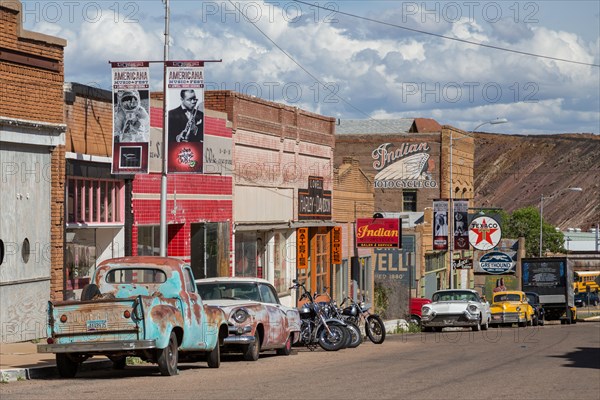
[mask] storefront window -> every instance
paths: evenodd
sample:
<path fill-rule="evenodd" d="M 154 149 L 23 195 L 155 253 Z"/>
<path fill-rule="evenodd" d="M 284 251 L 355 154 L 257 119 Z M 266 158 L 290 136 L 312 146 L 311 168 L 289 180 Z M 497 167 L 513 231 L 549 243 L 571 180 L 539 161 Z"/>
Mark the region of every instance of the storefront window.
<path fill-rule="evenodd" d="M 280 296 L 284 294 L 290 293 L 289 286 L 291 282 L 288 279 L 288 247 L 286 244 L 289 237 L 279 231 L 274 234 L 274 286 Z"/>
<path fill-rule="evenodd" d="M 244 277 L 263 277 L 258 275 L 257 262 L 257 234 L 254 232 L 242 232 L 236 233 L 235 242 L 235 276 Z"/>
<path fill-rule="evenodd" d="M 143 255 L 156 256 L 160 255 L 160 226 L 156 225 L 152 225 L 150 226 L 138 226 L 138 232 L 137 255 Z"/>
<path fill-rule="evenodd" d="M 82 289 L 85 284 L 89 283 L 90 277 L 94 271 L 96 260 L 96 248 L 95 229 L 67 229 L 66 234 L 67 241 L 66 246 L 65 273 L 66 290 L 70 291 Z"/>

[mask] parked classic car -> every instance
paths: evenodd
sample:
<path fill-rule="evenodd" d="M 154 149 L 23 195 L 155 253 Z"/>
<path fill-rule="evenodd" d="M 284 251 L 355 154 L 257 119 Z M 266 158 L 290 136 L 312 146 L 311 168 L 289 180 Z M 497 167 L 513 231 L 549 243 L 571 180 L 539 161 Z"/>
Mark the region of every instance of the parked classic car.
<path fill-rule="evenodd" d="M 127 356 L 135 356 L 158 364 L 161 375 L 178 375 L 177 365 L 180 357 L 194 361 L 206 359 L 210 368 L 218 368 L 220 364 L 220 344 L 228 333 L 227 321 L 221 309 L 203 304 L 197 292 L 191 267 L 187 263 L 175 258 L 147 256 L 138 256 L 104 260 L 97 268 L 90 283 L 83 288 L 81 300 L 49 302 L 48 309 L 47 344 L 38 344 L 38 353 L 55 353 L 58 371 L 61 377 L 74 377 L 81 363 L 90 357 L 101 355 L 108 357 L 117 369 L 125 368 Z"/>
<path fill-rule="evenodd" d="M 431 303 L 431 300 L 426 298 L 409 298 L 409 321 L 412 323 L 420 326 L 421 322 L 421 318 L 422 308 L 423 305 Z"/>
<path fill-rule="evenodd" d="M 588 305 L 593 306 L 597 306 L 600 302 L 599 298 L 598 293 L 594 292 L 580 292 L 575 294 L 574 301 L 575 307 L 582 307 Z"/>
<path fill-rule="evenodd" d="M 433 294 L 431 303 L 422 306 L 421 327 L 423 331 L 435 331 L 440 330 L 446 327 L 471 327 L 473 331 L 487 330 L 491 319 L 489 304 L 483 300 L 477 291 L 466 289 L 439 290 Z"/>
<path fill-rule="evenodd" d="M 529 303 L 533 308 L 534 312 L 533 325 L 535 326 L 540 325 L 544 325 L 545 318 L 544 315 L 544 310 L 540 302 L 539 295 L 534 292 L 525 292 Z"/>
<path fill-rule="evenodd" d="M 491 326 L 507 325 L 511 325 L 516 322 L 520 327 L 524 327 L 533 323 L 534 315 L 533 307 L 529 303 L 527 297 L 523 291 L 504 291 L 500 292 L 494 293 L 493 300 L 491 307 L 490 306 L 492 317 Z"/>
<path fill-rule="evenodd" d="M 229 335 L 222 341 L 223 351 L 232 352 L 241 352 L 245 360 L 256 361 L 261 351 L 275 349 L 279 355 L 289 355 L 293 344 L 298 341 L 300 334 L 300 317 L 297 309 L 282 305 L 275 289 L 267 280 L 256 278 L 227 277 L 196 279 L 198 290 L 205 304 L 219 307 L 225 313 L 229 326 Z"/>

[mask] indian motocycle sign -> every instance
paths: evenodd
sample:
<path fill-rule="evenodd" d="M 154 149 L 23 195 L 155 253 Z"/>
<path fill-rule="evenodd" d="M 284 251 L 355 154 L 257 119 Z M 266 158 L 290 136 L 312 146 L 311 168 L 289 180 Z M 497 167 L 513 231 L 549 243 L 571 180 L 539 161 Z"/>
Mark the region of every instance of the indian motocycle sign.
<path fill-rule="evenodd" d="M 500 241 L 502 236 L 500 224 L 494 219 L 488 216 L 483 216 L 474 219 L 469 226 L 469 242 L 476 250 L 489 250 L 495 247 Z"/>

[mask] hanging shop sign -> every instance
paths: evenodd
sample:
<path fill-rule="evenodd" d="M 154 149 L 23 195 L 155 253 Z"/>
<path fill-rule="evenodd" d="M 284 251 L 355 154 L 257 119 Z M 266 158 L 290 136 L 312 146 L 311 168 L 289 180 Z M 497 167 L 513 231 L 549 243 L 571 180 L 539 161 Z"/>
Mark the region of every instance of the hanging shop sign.
<path fill-rule="evenodd" d="M 308 268 L 308 228 L 298 228 L 296 232 L 297 236 L 297 269 L 304 269 Z"/>
<path fill-rule="evenodd" d="M 332 264 L 342 264 L 342 230 L 340 226 L 335 226 L 331 231 L 331 244 L 332 248 L 331 255 L 332 259 L 331 260 Z"/>

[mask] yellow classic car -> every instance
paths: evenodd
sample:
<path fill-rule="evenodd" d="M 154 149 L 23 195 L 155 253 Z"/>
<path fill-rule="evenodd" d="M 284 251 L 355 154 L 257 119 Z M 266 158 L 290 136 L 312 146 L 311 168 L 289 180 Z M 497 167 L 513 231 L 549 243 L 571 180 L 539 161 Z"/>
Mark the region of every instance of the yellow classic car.
<path fill-rule="evenodd" d="M 501 291 L 493 294 L 493 302 L 490 308 L 491 316 L 490 326 L 509 325 L 516 323 L 521 327 L 531 325 L 534 318 L 534 309 L 528 302 L 527 296 L 521 291 Z"/>

